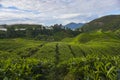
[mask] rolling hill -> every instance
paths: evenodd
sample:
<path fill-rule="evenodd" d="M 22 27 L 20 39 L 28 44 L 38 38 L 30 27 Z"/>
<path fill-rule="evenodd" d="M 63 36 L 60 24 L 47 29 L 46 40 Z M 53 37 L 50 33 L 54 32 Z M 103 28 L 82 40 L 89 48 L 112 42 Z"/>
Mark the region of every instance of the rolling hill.
<path fill-rule="evenodd" d="M 72 80 L 81 79 L 88 77 L 92 79 L 89 80 L 93 80 L 94 78 L 98 78 L 95 80 L 97 80 L 102 77 L 102 80 L 110 79 L 111 80 L 115 80 L 117 75 L 115 71 L 120 67 L 119 63 L 120 59 L 119 57 L 120 51 L 120 36 L 118 35 L 119 31 L 120 30 L 118 30 L 114 32 L 110 31 L 104 32 L 100 30 L 98 31 L 91 32 L 87 33 L 84 33 L 80 34 L 74 38 L 68 39 L 70 38 L 65 39 L 61 42 L 50 42 L 31 40 L 17 38 L 15 39 L 0 39 L 0 59 L 1 57 L 0 63 L 1 69 L 0 73 L 0 78 L 1 80 L 6 79 L 17 80 L 15 79 L 26 80 L 30 80 L 28 79 L 37 80 L 69 80 L 73 78 Z M 101 70 L 103 71 L 101 73 L 97 73 L 99 76 L 94 75 L 95 72 Z M 86 74 L 91 74 L 87 77 Z M 108 73 L 110 74 L 106 74 L 106 72 Z M 104 75 L 99 75 L 102 74 Z"/>
<path fill-rule="evenodd" d="M 120 53 L 120 48 L 119 50 L 120 44 L 120 35 L 118 35 L 118 31 L 113 32 L 107 31 L 109 32 L 103 32 L 101 30 L 97 31 L 96 31 L 88 33 L 83 33 L 74 38 L 71 38 L 70 42 L 69 40 L 69 38 L 67 39 L 65 39 L 61 42 L 53 42 L 37 41 L 33 40 L 19 39 L 9 39 L 9 42 L 7 39 L 1 40 L 0 41 L 0 51 L 4 52 L 4 51 L 8 53 L 13 54 L 19 57 L 26 58 L 32 57 L 40 59 L 48 59 L 54 61 L 55 56 L 57 52 L 58 57 L 59 55 L 60 62 L 66 60 L 70 59 L 71 58 L 78 57 L 82 57 L 86 55 L 94 53 L 99 54 L 104 54 L 102 53 L 109 55 L 116 55 Z M 69 41 L 69 42 L 65 42 L 67 41 Z M 55 50 L 58 49 L 57 51 Z"/>
<path fill-rule="evenodd" d="M 120 15 L 107 15 L 109 16 L 105 16 L 94 20 L 86 24 L 81 28 L 84 32 L 88 32 L 98 30 L 100 29 L 104 31 L 113 31 L 119 29 L 120 29 Z"/>

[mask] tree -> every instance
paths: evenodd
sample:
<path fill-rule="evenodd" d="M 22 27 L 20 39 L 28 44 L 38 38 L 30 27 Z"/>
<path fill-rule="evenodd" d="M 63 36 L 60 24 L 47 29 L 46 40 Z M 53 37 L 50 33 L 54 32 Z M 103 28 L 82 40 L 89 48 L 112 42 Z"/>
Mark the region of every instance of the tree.
<path fill-rule="evenodd" d="M 56 25 L 52 26 L 54 32 L 57 32 L 62 30 L 62 24 L 58 25 L 59 24 L 54 24 Z"/>
<path fill-rule="evenodd" d="M 15 38 L 16 36 L 16 32 L 14 27 L 8 27 L 7 29 L 7 33 L 6 34 L 7 38 Z"/>
<path fill-rule="evenodd" d="M 4 31 L 0 31 L 0 36 L 1 40 L 2 38 L 6 38 L 6 32 Z"/>
<path fill-rule="evenodd" d="M 33 28 L 30 27 L 26 29 L 26 37 L 29 38 L 33 38 L 34 37 L 33 32 Z"/>

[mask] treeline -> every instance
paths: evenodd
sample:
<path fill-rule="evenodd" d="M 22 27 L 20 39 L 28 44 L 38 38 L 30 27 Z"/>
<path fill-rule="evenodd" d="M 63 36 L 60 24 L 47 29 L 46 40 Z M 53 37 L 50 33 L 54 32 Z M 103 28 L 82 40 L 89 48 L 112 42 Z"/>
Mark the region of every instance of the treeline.
<path fill-rule="evenodd" d="M 64 38 L 69 37 L 73 37 L 79 34 L 80 33 L 82 33 L 78 30 L 72 30 L 69 28 L 63 27 L 62 24 L 56 24 L 52 26 L 47 27 L 49 26 L 38 25 L 34 25 L 22 24 L 18 24 L 16 25 L 5 25 L 3 26 L 7 29 L 6 31 L 2 31 L 1 29 L 0 34 L 0 38 L 3 38 L 1 39 L 6 38 L 26 38 L 39 40 L 52 41 L 58 41 L 63 39 Z"/>

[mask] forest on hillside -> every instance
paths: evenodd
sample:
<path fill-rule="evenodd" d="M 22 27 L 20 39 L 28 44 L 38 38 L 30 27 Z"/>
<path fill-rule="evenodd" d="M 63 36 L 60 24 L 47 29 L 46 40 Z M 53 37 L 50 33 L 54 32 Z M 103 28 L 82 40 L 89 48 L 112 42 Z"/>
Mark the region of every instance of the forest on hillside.
<path fill-rule="evenodd" d="M 17 24 L 15 25 L 3 25 L 1 26 L 8 30 L 5 31 L 1 30 L 0 31 L 0 37 L 1 39 L 8 38 L 26 38 L 39 40 L 50 41 L 59 41 L 67 37 L 74 37 L 82 32 L 76 29 L 77 30 L 73 30 L 69 28 L 65 27 L 60 24 L 61 25 L 56 24 L 52 26 L 47 27 L 47 26 L 40 25 L 36 25 L 22 24 Z"/>

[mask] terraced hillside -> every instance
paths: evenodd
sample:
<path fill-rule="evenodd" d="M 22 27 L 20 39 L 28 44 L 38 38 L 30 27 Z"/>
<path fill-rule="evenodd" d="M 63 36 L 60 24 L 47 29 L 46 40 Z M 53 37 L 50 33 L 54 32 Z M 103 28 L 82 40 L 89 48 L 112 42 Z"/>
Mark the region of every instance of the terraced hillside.
<path fill-rule="evenodd" d="M 62 41 L 63 42 L 52 42 L 36 41 L 32 40 L 18 39 L 12 39 L 6 40 L 8 39 L 0 40 L 0 51 L 16 55 L 17 56 L 23 58 L 27 58 L 32 57 L 40 59 L 49 59 L 53 61 L 55 60 L 56 56 L 58 57 L 59 61 L 62 61 L 67 60 L 71 58 L 77 57 L 81 57 L 85 56 L 89 54 L 95 53 L 96 54 L 108 54 L 108 53 L 112 55 L 116 55 L 120 53 L 120 48 L 119 50 L 120 44 L 120 39 L 119 35 L 115 32 L 103 32 L 99 30 L 99 31 L 94 32 L 90 33 L 83 33 L 74 38 L 71 39 L 71 41 L 67 42 L 66 43 L 67 39 Z"/>
<path fill-rule="evenodd" d="M 84 80 L 90 79 L 91 80 L 99 80 L 97 79 L 104 80 L 116 80 L 117 74 L 116 69 L 117 71 L 120 67 L 119 63 L 120 45 L 120 30 L 114 31 L 115 32 L 111 31 L 104 32 L 100 30 L 88 33 L 83 33 L 79 35 L 74 38 L 67 38 L 63 40 L 60 42 L 51 42 L 39 41 L 22 39 L 18 38 L 14 39 L 0 39 L 0 59 L 1 57 L 0 64 L 0 78 L 1 80 L 5 79 L 18 80 L 66 80 L 74 80 L 78 79 L 80 80 L 84 78 Z M 99 73 L 95 71 L 103 71 Z"/>

